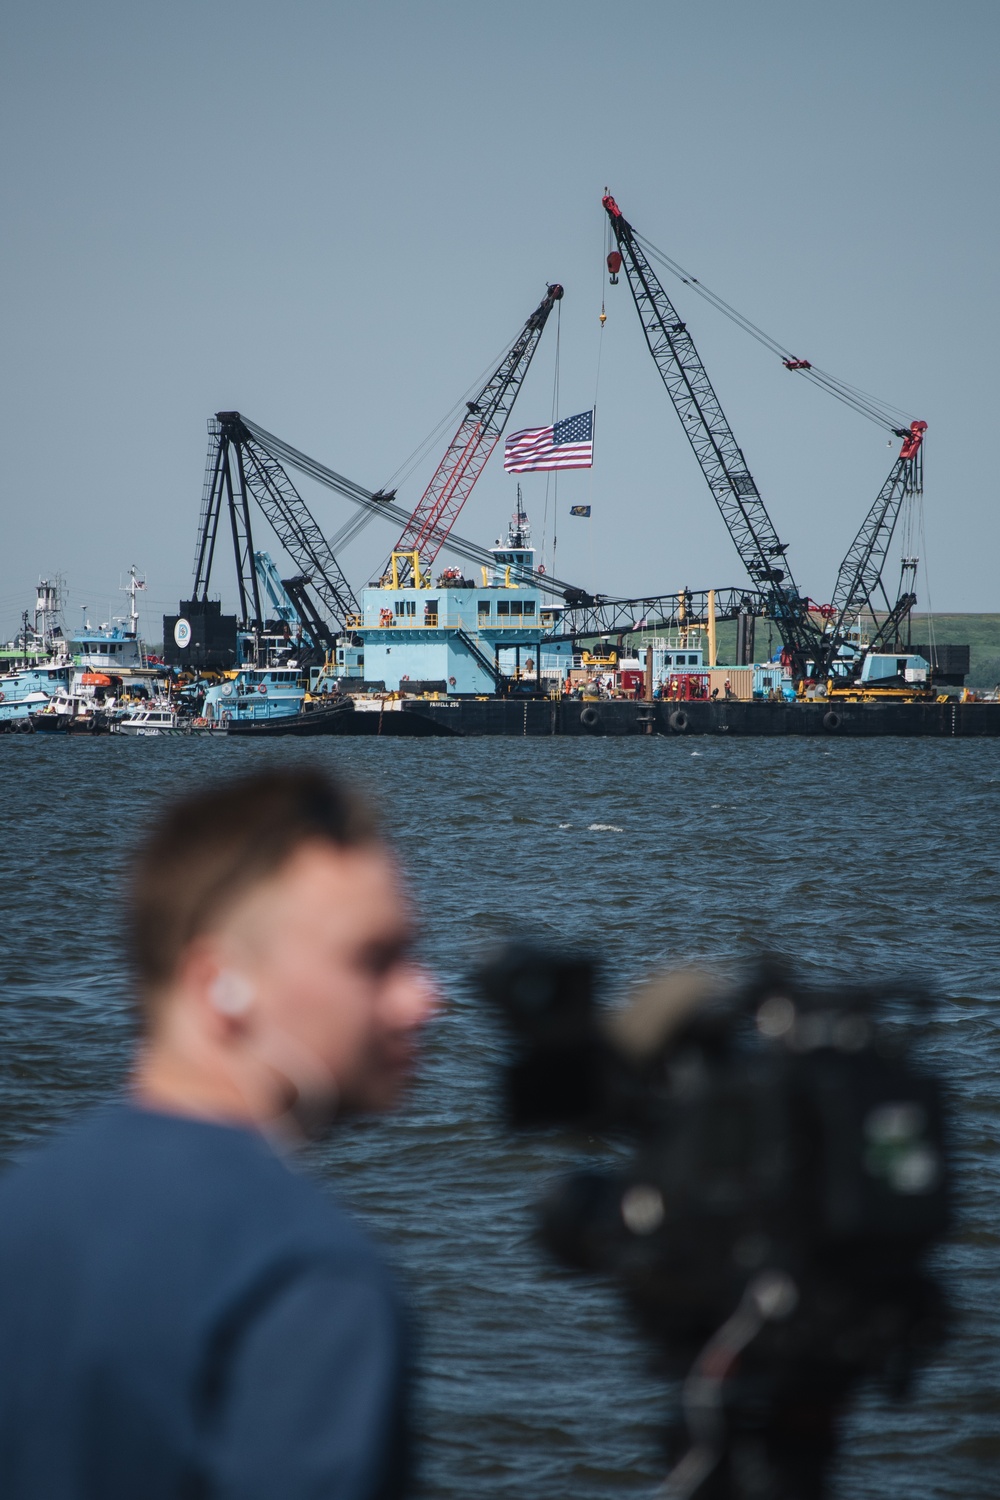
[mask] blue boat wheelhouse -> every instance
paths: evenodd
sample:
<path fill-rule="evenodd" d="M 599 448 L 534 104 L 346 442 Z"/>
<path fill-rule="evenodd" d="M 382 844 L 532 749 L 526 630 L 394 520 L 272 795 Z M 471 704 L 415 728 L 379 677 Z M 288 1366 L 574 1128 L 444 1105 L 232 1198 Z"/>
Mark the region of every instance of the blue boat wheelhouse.
<path fill-rule="evenodd" d="M 506 542 L 492 547 L 493 565 L 481 568 L 480 581 L 464 577 L 457 568 L 444 569 L 436 578 L 422 572 L 418 553 L 393 553 L 389 570 L 381 580 L 363 591 L 363 616 L 351 624 L 364 647 L 356 652 L 366 682 L 384 684 L 386 691 L 436 691 L 469 696 L 493 695 L 502 679 L 531 683 L 538 678 L 543 625 L 543 593 L 533 581 L 535 559 L 525 514 L 516 512 Z"/>
<path fill-rule="evenodd" d="M 0 723 L 10 720 L 24 720 L 44 707 L 53 695 L 60 691 L 68 692 L 73 671 L 73 662 L 66 656 L 26 666 L 17 671 L 0 676 Z"/>
<path fill-rule="evenodd" d="M 298 668 L 259 668 L 245 667 L 226 676 L 223 680 L 214 684 L 206 691 L 200 716 L 210 723 L 223 724 L 233 721 L 263 721 L 300 713 L 305 693 Z"/>

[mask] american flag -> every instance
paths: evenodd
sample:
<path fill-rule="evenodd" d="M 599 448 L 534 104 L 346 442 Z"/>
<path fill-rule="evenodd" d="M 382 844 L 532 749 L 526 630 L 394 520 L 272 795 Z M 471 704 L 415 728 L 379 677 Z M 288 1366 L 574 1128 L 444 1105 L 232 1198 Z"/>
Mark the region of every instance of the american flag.
<path fill-rule="evenodd" d="M 544 427 L 523 430 L 509 436 L 505 443 L 504 470 L 510 474 L 541 470 L 579 469 L 593 467 L 593 409 Z"/>

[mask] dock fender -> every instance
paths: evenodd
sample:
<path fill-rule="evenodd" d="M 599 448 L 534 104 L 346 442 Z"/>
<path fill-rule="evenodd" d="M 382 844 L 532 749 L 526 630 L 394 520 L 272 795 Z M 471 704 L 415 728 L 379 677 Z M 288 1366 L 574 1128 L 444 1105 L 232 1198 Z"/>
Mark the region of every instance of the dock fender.
<path fill-rule="evenodd" d="M 687 713 L 682 709 L 677 709 L 670 713 L 668 720 L 669 726 L 675 732 L 682 733 L 687 730 L 689 722 Z"/>
<path fill-rule="evenodd" d="M 594 728 L 600 724 L 600 716 L 598 710 L 592 705 L 587 705 L 581 712 L 580 717 L 580 721 L 586 728 Z"/>
<path fill-rule="evenodd" d="M 830 732 L 836 732 L 841 726 L 841 717 L 835 710 L 829 710 L 824 716 L 822 722 L 824 729 Z"/>

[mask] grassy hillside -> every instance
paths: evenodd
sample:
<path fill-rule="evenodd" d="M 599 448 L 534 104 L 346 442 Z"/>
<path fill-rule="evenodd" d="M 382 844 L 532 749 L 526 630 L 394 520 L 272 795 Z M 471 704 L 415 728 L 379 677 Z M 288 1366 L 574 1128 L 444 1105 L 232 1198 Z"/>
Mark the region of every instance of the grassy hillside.
<path fill-rule="evenodd" d="M 991 688 L 1000 682 L 1000 614 L 959 613 L 955 614 L 936 614 L 933 618 L 933 640 L 939 643 L 970 644 L 970 673 L 967 679 L 967 687 L 979 690 Z M 928 617 L 915 612 L 912 622 L 912 640 L 922 643 L 929 642 Z"/>

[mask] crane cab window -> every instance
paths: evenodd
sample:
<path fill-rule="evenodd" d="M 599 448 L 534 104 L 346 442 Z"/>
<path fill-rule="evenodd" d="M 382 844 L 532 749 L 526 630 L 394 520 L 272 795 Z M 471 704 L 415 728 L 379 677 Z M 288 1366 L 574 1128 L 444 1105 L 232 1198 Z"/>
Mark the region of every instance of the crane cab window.
<path fill-rule="evenodd" d="M 408 599 L 396 600 L 396 608 L 395 612 L 397 617 L 407 616 L 412 617 L 416 615 L 416 601 Z"/>
<path fill-rule="evenodd" d="M 498 616 L 505 616 L 510 614 L 510 601 L 506 600 L 497 600 L 497 612 Z"/>
<path fill-rule="evenodd" d="M 478 602 L 478 614 L 480 618 L 487 617 L 491 614 L 491 602 L 487 599 L 480 599 Z"/>
<path fill-rule="evenodd" d="M 535 600 L 523 600 L 523 615 L 526 617 L 533 617 L 535 613 Z"/>
<path fill-rule="evenodd" d="M 522 600 L 511 600 L 509 603 L 510 614 L 518 616 L 522 614 Z"/>

